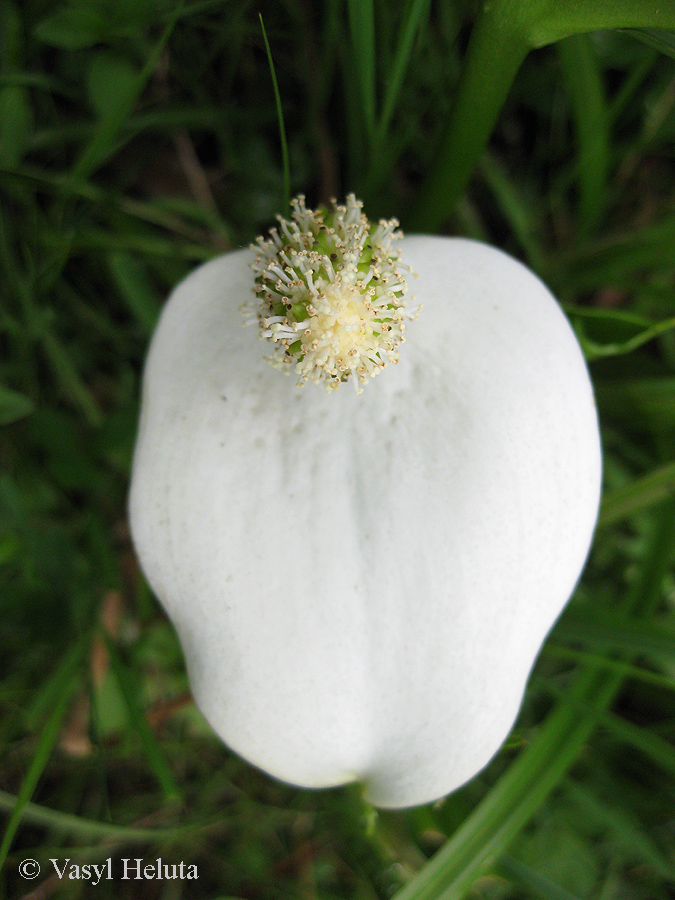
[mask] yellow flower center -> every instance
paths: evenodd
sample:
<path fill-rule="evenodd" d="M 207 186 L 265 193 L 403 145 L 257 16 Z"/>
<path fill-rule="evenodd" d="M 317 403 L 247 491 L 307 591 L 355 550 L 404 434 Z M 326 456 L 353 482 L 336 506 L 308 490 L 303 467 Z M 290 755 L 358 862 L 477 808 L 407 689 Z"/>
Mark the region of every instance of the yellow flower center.
<path fill-rule="evenodd" d="M 292 201 L 291 221 L 279 217 L 279 227 L 271 229 L 269 239 L 259 237 L 255 245 L 256 257 L 252 265 L 255 276 L 255 309 L 245 303 L 245 313 L 255 311 L 261 337 L 273 343 L 273 354 L 268 360 L 278 368 L 295 371 L 299 385 L 311 381 L 331 389 L 352 378 L 356 392 L 361 393 L 363 384 L 388 364 L 399 362 L 398 346 L 404 341 L 405 318 L 416 318 L 417 310 L 406 309 L 407 285 L 398 253 L 392 249 L 393 242 L 402 236 L 396 220 L 382 221 L 374 228 L 362 212 L 362 204 L 353 194 L 348 196 L 345 206 L 332 202 L 333 209 L 307 210 L 303 195 Z"/>

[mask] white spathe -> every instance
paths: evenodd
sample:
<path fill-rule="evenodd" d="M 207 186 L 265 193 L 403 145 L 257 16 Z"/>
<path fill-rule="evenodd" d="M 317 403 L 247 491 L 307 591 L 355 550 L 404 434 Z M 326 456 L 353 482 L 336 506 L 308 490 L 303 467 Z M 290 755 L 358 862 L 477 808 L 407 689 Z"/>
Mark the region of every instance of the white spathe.
<path fill-rule="evenodd" d="M 399 243 L 403 259 L 420 277 L 410 280 L 411 292 L 423 306 L 418 320 L 408 325 L 400 362 L 369 383 L 358 397 L 348 383 L 330 395 L 312 384 L 302 388 L 262 360 L 270 349 L 253 328 L 242 328 L 239 307 L 252 293 L 251 250 L 233 252 L 201 266 L 175 289 L 153 338 L 145 372 L 140 430 L 133 466 L 130 508 L 132 533 L 142 567 L 181 637 L 195 700 L 212 727 L 232 749 L 271 775 L 298 785 L 320 787 L 360 780 L 368 800 L 381 807 L 404 807 L 435 800 L 467 781 L 490 760 L 512 728 L 535 656 L 574 588 L 587 554 L 597 514 L 602 458 L 592 389 L 577 340 L 552 295 L 528 269 L 499 250 L 465 239 L 411 236 Z"/>

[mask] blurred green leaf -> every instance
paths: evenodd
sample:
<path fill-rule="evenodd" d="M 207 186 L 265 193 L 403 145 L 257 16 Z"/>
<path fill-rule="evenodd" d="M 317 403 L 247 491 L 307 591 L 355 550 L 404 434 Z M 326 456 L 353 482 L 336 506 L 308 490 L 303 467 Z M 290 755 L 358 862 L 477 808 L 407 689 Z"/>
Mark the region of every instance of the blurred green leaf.
<path fill-rule="evenodd" d="M 646 509 L 670 496 L 675 496 L 675 462 L 664 465 L 603 497 L 598 522 L 599 527 L 606 527 Z"/>
<path fill-rule="evenodd" d="M 675 59 L 675 31 L 643 28 L 644 29 L 625 29 L 624 32 L 669 56 Z"/>
<path fill-rule="evenodd" d="M 133 95 L 138 77 L 138 71 L 126 58 L 109 51 L 99 51 L 93 56 L 87 79 L 88 98 L 99 119 L 103 119 L 107 117 L 116 118 L 119 114 L 119 109 L 126 111 L 129 96 Z"/>
<path fill-rule="evenodd" d="M 563 873 L 578 880 L 585 875 L 584 863 L 592 862 L 582 841 L 576 838 L 570 828 L 568 833 L 562 836 L 556 832 L 553 840 L 542 846 L 537 847 L 535 864 L 543 865 L 548 869 L 559 860 L 563 861 Z M 505 856 L 499 864 L 500 870 L 527 888 L 533 896 L 545 900 L 579 900 L 578 896 L 556 883 L 536 869 L 511 856 Z M 575 841 L 571 849 L 565 841 L 565 837 L 569 841 Z"/>
<path fill-rule="evenodd" d="M 32 130 L 33 118 L 29 92 L 23 87 L 17 85 L 4 87 L 0 91 L 0 165 L 9 168 L 13 168 L 18 165 L 23 158 L 29 144 Z"/>
<path fill-rule="evenodd" d="M 557 624 L 554 632 L 556 639 L 576 643 L 599 652 L 627 651 L 633 654 L 661 657 L 675 660 L 675 621 L 665 622 L 656 621 L 644 622 L 622 619 L 618 621 L 612 621 L 605 617 L 601 611 L 595 616 L 568 611 Z"/>
<path fill-rule="evenodd" d="M 49 709 L 50 714 L 40 736 L 28 770 L 24 779 L 0 846 L 0 869 L 2 868 L 19 825 L 26 805 L 32 796 L 58 737 L 72 695 L 78 682 L 78 672 L 85 646 L 84 638 L 80 638 L 71 651 L 67 653 L 60 666 L 50 680 L 54 696 L 54 705 Z"/>
<path fill-rule="evenodd" d="M 588 35 L 574 35 L 560 42 L 557 48 L 572 106 L 576 137 L 576 171 L 579 188 L 579 225 L 582 233 L 588 232 L 602 216 L 608 197 L 606 186 L 609 172 L 610 156 L 610 143 L 609 120 L 599 61 Z"/>
<path fill-rule="evenodd" d="M 30 415 L 34 409 L 34 403 L 27 397 L 17 392 L 0 385 L 0 425 L 5 425 L 13 422 Z"/>
<path fill-rule="evenodd" d="M 133 70 L 108 55 L 97 57 L 90 71 L 90 96 L 93 103 L 100 104 L 100 115 L 94 132 L 80 154 L 71 172 L 71 177 L 74 182 L 86 179 L 116 151 L 120 131 L 149 80 L 153 74 L 161 53 L 176 23 L 182 6 L 182 1 L 176 9 L 149 53 L 142 68 L 130 77 Z M 104 82 L 106 72 L 113 76 L 120 76 L 118 80 L 106 86 Z"/>
<path fill-rule="evenodd" d="M 38 23 L 33 32 L 36 39 L 52 46 L 67 50 L 75 50 L 90 47 L 105 40 L 109 32 L 109 24 L 94 4 L 79 3 L 61 8 Z"/>
<path fill-rule="evenodd" d="M 602 414 L 613 420 L 623 422 L 629 429 L 644 428 L 656 434 L 661 434 L 675 429 L 675 377 L 651 377 L 626 380 L 612 379 L 597 379 L 595 385 L 597 402 Z"/>
<path fill-rule="evenodd" d="M 133 674 L 125 665 L 114 643 L 105 635 L 107 650 L 110 658 L 111 666 L 120 688 L 126 706 L 130 721 L 141 742 L 145 754 L 149 764 L 162 789 L 166 801 L 180 799 L 181 792 L 167 763 L 164 754 L 157 741 L 150 727 L 140 702 L 138 689 Z"/>
<path fill-rule="evenodd" d="M 616 805 L 608 803 L 595 796 L 582 785 L 567 778 L 563 787 L 566 792 L 578 806 L 580 814 L 593 820 L 608 830 L 630 855 L 631 861 L 636 864 L 645 863 L 661 876 L 671 882 L 675 881 L 675 866 L 657 846 L 645 835 L 638 822 Z"/>

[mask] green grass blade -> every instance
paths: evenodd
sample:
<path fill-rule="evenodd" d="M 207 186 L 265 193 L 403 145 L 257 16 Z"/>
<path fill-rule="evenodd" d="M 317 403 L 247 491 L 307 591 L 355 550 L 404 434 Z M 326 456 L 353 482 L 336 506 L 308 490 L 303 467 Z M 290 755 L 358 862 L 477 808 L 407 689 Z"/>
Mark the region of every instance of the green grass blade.
<path fill-rule="evenodd" d="M 112 670 L 116 678 L 125 702 L 130 721 L 140 740 L 144 752 L 150 766 L 164 795 L 165 800 L 169 802 L 180 799 L 181 793 L 159 745 L 149 725 L 138 699 L 138 690 L 131 673 L 123 662 L 115 645 L 106 634 L 105 641 L 110 660 Z"/>
<path fill-rule="evenodd" d="M 668 56 L 675 59 L 675 33 L 671 31 L 643 28 L 645 29 L 626 29 L 627 33 L 642 41 L 651 47 Z"/>
<path fill-rule="evenodd" d="M 375 17 L 373 0 L 348 0 L 347 6 L 353 65 L 359 86 L 361 102 L 362 122 L 368 141 L 368 145 L 372 147 L 375 134 L 376 122 L 376 62 Z"/>
<path fill-rule="evenodd" d="M 605 671 L 618 673 L 626 680 L 630 679 L 667 690 L 675 691 L 675 679 L 666 675 L 662 675 L 642 667 L 607 657 L 596 652 L 590 652 L 568 648 L 551 641 L 547 644 L 544 652 L 549 655 L 579 663 L 583 663 Z"/>
<path fill-rule="evenodd" d="M 46 357 L 58 381 L 69 398 L 82 412 L 87 423 L 94 428 L 100 427 L 103 421 L 103 416 L 91 392 L 80 376 L 74 363 L 59 338 L 49 330 L 44 329 L 41 335 L 41 343 Z"/>
<path fill-rule="evenodd" d="M 577 173 L 579 189 L 579 223 L 582 234 L 589 232 L 602 216 L 605 209 L 610 156 L 609 119 L 598 60 L 588 35 L 575 35 L 561 42 L 557 47 L 571 101 L 577 141 Z"/>
<path fill-rule="evenodd" d="M 23 820 L 45 828 L 62 836 L 73 836 L 83 840 L 97 840 L 135 845 L 171 842 L 187 832 L 198 830 L 214 823 L 208 822 L 184 825 L 175 827 L 145 828 L 115 825 L 110 823 L 91 820 L 72 814 L 60 812 L 28 801 L 23 807 Z M 18 797 L 0 790 L 0 810 L 11 812 L 17 806 Z"/>
<path fill-rule="evenodd" d="M 556 625 L 554 635 L 557 640 L 578 644 L 603 652 L 616 651 L 625 651 L 635 654 L 655 655 L 675 659 L 675 630 L 657 622 L 628 619 L 617 620 L 604 618 L 600 619 L 578 614 L 567 613 Z"/>
<path fill-rule="evenodd" d="M 34 792 L 60 733 L 63 720 L 68 709 L 71 697 L 78 683 L 77 670 L 81 662 L 86 642 L 83 636 L 72 651 L 68 653 L 61 665 L 51 679 L 49 693 L 54 699 L 51 713 L 43 729 L 8 822 L 0 848 L 0 870 L 3 867 L 13 840 L 21 821 L 26 806 Z"/>
<path fill-rule="evenodd" d="M 580 244 L 554 261 L 553 274 L 566 290 L 580 293 L 617 284 L 621 286 L 623 278 L 635 278 L 635 273 L 648 268 L 657 270 L 662 269 L 672 272 L 670 262 L 675 251 L 675 215 L 666 215 L 659 221 L 636 230 L 625 231 L 618 235 L 612 235 L 598 240 Z"/>
<path fill-rule="evenodd" d="M 107 259 L 109 271 L 127 306 L 142 329 L 144 334 L 150 335 L 157 322 L 160 309 L 158 298 L 151 285 L 147 276 L 147 269 L 143 262 L 136 257 L 122 251 L 110 252 Z"/>
<path fill-rule="evenodd" d="M 572 35 L 606 29 L 624 29 L 628 28 L 670 30 L 675 29 L 675 5 L 657 0 L 612 0 L 606 3 L 595 0 L 577 0 L 573 3 L 561 3 L 557 0 L 528 0 L 523 5 L 527 9 L 521 12 L 523 19 L 529 20 L 529 38 L 533 47 L 541 47 Z"/>
<path fill-rule="evenodd" d="M 415 208 L 404 226 L 411 231 L 435 232 L 454 209 L 484 151 L 515 77 L 529 49 L 526 37 L 508 5 L 501 0 L 481 6 L 481 12 L 473 28 L 453 106 L 435 161 L 419 193 Z"/>
<path fill-rule="evenodd" d="M 649 377 L 629 380 L 602 379 L 595 382 L 596 397 L 601 414 L 610 419 L 622 422 L 630 429 L 645 428 L 648 432 L 661 433 L 670 433 L 675 425 L 675 377 L 654 378 Z"/>
<path fill-rule="evenodd" d="M 645 510 L 675 493 L 675 461 L 661 466 L 649 473 L 604 497 L 601 506 L 598 523 L 598 527 L 608 527 L 634 514 Z"/>
<path fill-rule="evenodd" d="M 574 895 L 516 859 L 507 856 L 502 859 L 499 867 L 502 872 L 518 881 L 531 891 L 533 896 L 545 900 L 581 900 Z"/>
<path fill-rule="evenodd" d="M 259 17 L 273 86 L 279 128 L 283 173 L 283 194 L 284 208 L 287 212 L 290 208 L 291 192 L 290 167 L 283 108 L 272 55 L 263 20 L 262 13 Z"/>
<path fill-rule="evenodd" d="M 460 900 L 479 876 L 503 853 L 542 804 L 550 792 L 562 779 L 595 728 L 597 712 L 605 709 L 615 695 L 620 680 L 615 676 L 602 677 L 591 671 L 584 671 L 565 699 L 559 702 L 534 741 L 521 754 L 472 814 L 412 882 L 396 895 L 397 900 Z"/>
<path fill-rule="evenodd" d="M 6 425 L 30 415 L 35 408 L 32 400 L 24 395 L 20 393 L 7 388 L 0 384 L 0 425 Z"/>
<path fill-rule="evenodd" d="M 638 316 L 619 310 L 608 310 L 566 306 L 565 310 L 572 320 L 587 360 L 591 361 L 600 358 L 630 353 L 657 337 L 675 329 L 675 316 L 655 323 Z M 588 327 L 602 333 L 602 340 L 594 339 L 587 334 Z M 631 336 L 623 336 L 617 340 L 617 333 Z"/>
<path fill-rule="evenodd" d="M 544 268 L 544 252 L 537 238 L 541 230 L 541 224 L 533 219 L 532 212 L 533 206 L 526 197 L 521 196 L 496 158 L 487 151 L 483 156 L 480 169 L 500 208 L 526 255 L 529 263 L 535 270 L 541 272 Z"/>
<path fill-rule="evenodd" d="M 385 142 L 387 134 L 409 63 L 415 39 L 420 30 L 428 20 L 430 9 L 430 0 L 413 0 L 409 13 L 401 27 L 391 71 L 387 75 L 387 85 L 381 112 L 377 127 L 376 147 L 381 148 Z"/>
<path fill-rule="evenodd" d="M 608 711 L 603 720 L 603 725 L 620 741 L 628 744 L 638 750 L 671 777 L 675 777 L 675 748 L 672 744 L 653 732 L 636 725 Z"/>
<path fill-rule="evenodd" d="M 565 783 L 565 791 L 579 807 L 579 811 L 584 817 L 596 822 L 608 830 L 630 853 L 636 863 L 645 863 L 665 879 L 675 882 L 675 867 L 651 839 L 647 837 L 636 822 L 622 810 L 610 806 L 593 795 L 581 785 L 569 779 Z"/>

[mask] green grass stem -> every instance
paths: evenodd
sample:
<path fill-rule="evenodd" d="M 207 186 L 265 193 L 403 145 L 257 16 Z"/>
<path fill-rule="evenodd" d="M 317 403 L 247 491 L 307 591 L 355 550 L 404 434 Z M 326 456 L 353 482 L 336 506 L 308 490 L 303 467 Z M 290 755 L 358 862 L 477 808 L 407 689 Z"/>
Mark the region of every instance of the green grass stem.
<path fill-rule="evenodd" d="M 610 165 L 610 148 L 611 142 L 608 113 L 598 59 L 588 35 L 579 33 L 560 42 L 557 48 L 571 102 L 577 142 L 576 166 L 579 191 L 579 224 L 581 236 L 590 232 L 604 214 L 608 196 L 607 187 Z"/>
<path fill-rule="evenodd" d="M 290 165 L 283 109 L 273 58 L 261 13 L 259 19 L 266 51 L 274 93 L 278 122 L 280 142 L 282 157 L 283 181 L 283 207 L 287 212 L 290 208 L 291 190 Z"/>
<path fill-rule="evenodd" d="M 71 698 L 79 682 L 77 671 L 81 663 L 86 645 L 85 637 L 82 637 L 52 677 L 50 684 L 55 701 L 48 719 L 41 733 L 29 767 L 24 778 L 9 819 L 0 847 L 0 871 L 4 864 L 27 805 L 33 794 L 61 731 L 62 724 L 69 707 Z"/>

